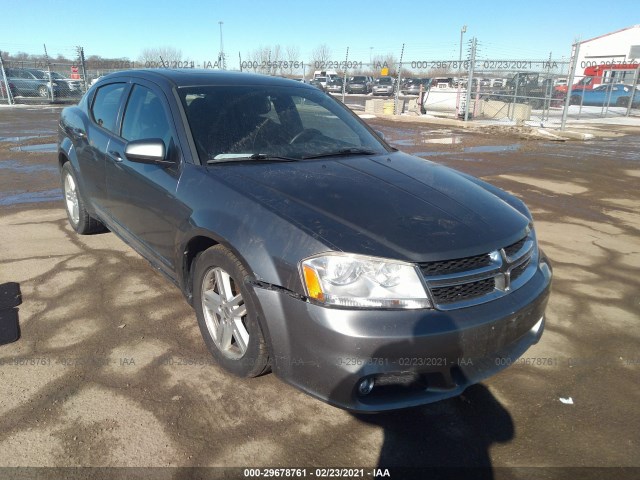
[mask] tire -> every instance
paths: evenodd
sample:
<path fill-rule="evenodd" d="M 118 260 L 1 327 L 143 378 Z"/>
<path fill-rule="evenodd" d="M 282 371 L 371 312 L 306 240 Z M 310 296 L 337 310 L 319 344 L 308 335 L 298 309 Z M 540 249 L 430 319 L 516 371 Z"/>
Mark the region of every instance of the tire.
<path fill-rule="evenodd" d="M 63 166 L 61 172 L 61 181 L 65 205 L 65 209 L 70 226 L 79 234 L 92 234 L 107 231 L 103 224 L 88 213 L 85 207 L 85 203 L 79 190 L 76 176 L 70 163 L 66 162 Z"/>
<path fill-rule="evenodd" d="M 619 97 L 616 102 L 616 106 L 621 107 L 627 107 L 629 103 L 629 97 Z"/>
<path fill-rule="evenodd" d="M 198 254 L 194 261 L 195 266 L 193 274 L 193 302 L 200 330 L 207 347 L 220 366 L 229 372 L 240 377 L 255 377 L 267 372 L 270 366 L 267 346 L 258 320 L 256 302 L 252 288 L 245 280 L 249 275 L 239 260 L 229 251 L 221 245 L 216 245 Z"/>
<path fill-rule="evenodd" d="M 576 105 L 580 104 L 581 97 L 575 95 L 570 97 L 570 101 L 569 104 L 572 105 Z"/>
<path fill-rule="evenodd" d="M 48 88 L 44 85 L 42 85 L 38 87 L 38 95 L 41 97 L 45 98 L 49 97 L 49 92 Z"/>
<path fill-rule="evenodd" d="M 532 110 L 537 110 L 541 109 L 543 105 L 543 101 L 539 100 L 534 100 L 530 103 Z"/>

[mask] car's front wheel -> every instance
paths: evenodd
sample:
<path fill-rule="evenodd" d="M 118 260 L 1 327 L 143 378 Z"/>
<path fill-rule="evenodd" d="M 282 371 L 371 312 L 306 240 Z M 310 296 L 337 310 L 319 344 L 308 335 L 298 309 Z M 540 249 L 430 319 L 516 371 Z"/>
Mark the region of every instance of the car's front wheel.
<path fill-rule="evenodd" d="M 38 95 L 41 97 L 45 98 L 49 96 L 49 92 L 48 88 L 44 85 L 41 85 L 38 89 Z"/>
<path fill-rule="evenodd" d="M 265 373 L 269 367 L 269 357 L 265 339 L 257 319 L 257 310 L 251 288 L 244 280 L 249 276 L 239 260 L 229 251 L 221 245 L 216 245 L 199 254 L 195 259 L 194 284 L 194 305 L 201 333 L 209 350 L 223 368 L 236 375 L 243 377 L 254 377 Z"/>
<path fill-rule="evenodd" d="M 79 234 L 89 234 L 101 232 L 105 230 L 104 226 L 101 222 L 90 215 L 86 209 L 85 204 L 80 192 L 75 174 L 70 163 L 66 162 L 63 166 L 61 172 L 62 185 L 66 212 L 71 227 Z"/>

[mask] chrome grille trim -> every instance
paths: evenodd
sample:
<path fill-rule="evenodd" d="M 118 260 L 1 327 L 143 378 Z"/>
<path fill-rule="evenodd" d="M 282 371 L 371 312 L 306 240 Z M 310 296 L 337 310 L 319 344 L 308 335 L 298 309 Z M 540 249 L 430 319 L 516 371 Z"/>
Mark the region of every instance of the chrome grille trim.
<path fill-rule="evenodd" d="M 538 254 L 536 245 L 535 234 L 530 230 L 526 236 L 513 244 L 485 254 L 491 259 L 489 265 L 460 272 L 437 275 L 428 275 L 423 273 L 434 269 L 429 269 L 427 264 L 420 265 L 425 281 L 431 295 L 434 306 L 441 310 L 451 310 L 463 308 L 488 302 L 504 296 L 510 292 L 519 288 L 532 278 L 537 268 L 537 258 Z M 488 291 L 491 287 L 487 280 L 493 279 L 493 289 Z M 454 261 L 464 262 L 465 258 Z M 516 274 L 511 278 L 512 273 Z"/>

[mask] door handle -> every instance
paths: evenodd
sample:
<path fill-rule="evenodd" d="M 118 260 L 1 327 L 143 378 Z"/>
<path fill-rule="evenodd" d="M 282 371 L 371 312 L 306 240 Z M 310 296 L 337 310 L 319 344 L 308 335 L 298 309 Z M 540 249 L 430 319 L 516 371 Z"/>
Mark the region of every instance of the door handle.
<path fill-rule="evenodd" d="M 108 150 L 108 154 L 111 158 L 117 162 L 122 162 L 123 160 L 123 159 L 119 152 L 114 150 L 110 150 L 109 152 Z"/>

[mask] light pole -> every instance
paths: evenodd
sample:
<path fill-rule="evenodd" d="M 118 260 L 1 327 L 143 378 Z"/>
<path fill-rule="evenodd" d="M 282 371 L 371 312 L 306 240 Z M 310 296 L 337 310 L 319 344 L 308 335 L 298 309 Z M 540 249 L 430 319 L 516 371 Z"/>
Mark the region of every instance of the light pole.
<path fill-rule="evenodd" d="M 461 63 L 462 59 L 462 54 L 463 36 L 465 32 L 466 34 L 467 26 L 465 25 L 463 25 L 460 32 L 460 40 L 459 59 L 459 64 Z"/>
<path fill-rule="evenodd" d="M 372 52 L 374 48 L 375 47 L 371 46 L 369 47 L 370 51 L 370 62 L 369 62 L 372 69 Z"/>
<path fill-rule="evenodd" d="M 223 22 L 219 20 L 220 36 L 220 42 L 219 63 L 219 68 L 224 69 L 226 69 L 226 64 L 224 56 L 223 41 L 222 28 Z"/>

